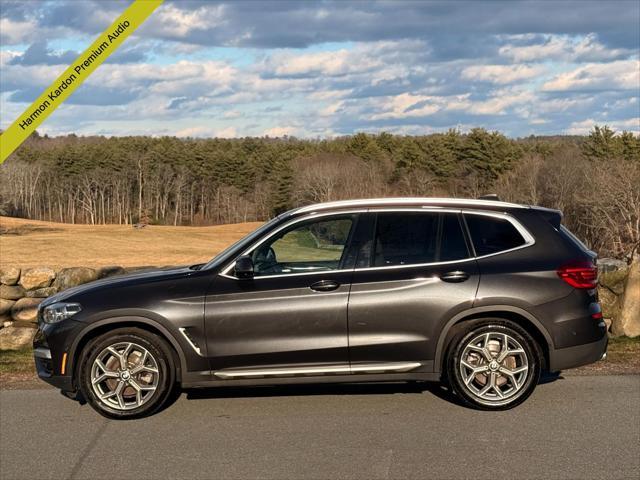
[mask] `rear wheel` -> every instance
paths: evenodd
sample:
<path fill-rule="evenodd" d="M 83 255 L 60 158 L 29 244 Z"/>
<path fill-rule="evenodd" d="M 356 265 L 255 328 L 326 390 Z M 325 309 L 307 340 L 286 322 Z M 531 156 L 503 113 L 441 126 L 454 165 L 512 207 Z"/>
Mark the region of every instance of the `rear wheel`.
<path fill-rule="evenodd" d="M 162 407 L 170 394 L 174 383 L 175 371 L 172 354 L 163 339 L 147 331 L 136 328 L 121 328 L 97 337 L 88 344 L 82 356 L 79 375 L 82 392 L 87 400 L 96 411 L 109 418 L 122 419 L 138 418 L 152 414 Z"/>
<path fill-rule="evenodd" d="M 541 368 L 541 355 L 538 345 L 528 332 L 515 323 L 499 319 L 484 319 L 473 323 L 466 329 L 462 331 L 453 339 L 447 361 L 447 373 L 449 382 L 454 391 L 466 404 L 475 408 L 487 410 L 503 410 L 511 408 L 523 402 L 534 390 L 539 380 Z"/>

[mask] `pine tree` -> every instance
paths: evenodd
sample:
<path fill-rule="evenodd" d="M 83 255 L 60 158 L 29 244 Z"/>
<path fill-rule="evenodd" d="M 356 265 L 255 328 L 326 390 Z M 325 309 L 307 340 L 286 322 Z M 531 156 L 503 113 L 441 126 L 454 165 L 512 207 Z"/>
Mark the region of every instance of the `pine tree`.
<path fill-rule="evenodd" d="M 637 136 L 630 132 L 625 131 L 618 137 L 619 149 L 621 155 L 625 160 L 638 162 L 640 165 L 640 136 Z"/>
<path fill-rule="evenodd" d="M 291 207 L 291 199 L 294 182 L 294 173 L 289 162 L 284 159 L 276 163 L 274 171 L 271 180 L 270 211 L 274 217 L 290 209 Z"/>
<path fill-rule="evenodd" d="M 618 142 L 615 136 L 615 132 L 607 126 L 602 127 L 595 125 L 589 136 L 582 146 L 582 151 L 585 157 L 592 160 L 604 160 L 613 158 L 619 153 Z"/>

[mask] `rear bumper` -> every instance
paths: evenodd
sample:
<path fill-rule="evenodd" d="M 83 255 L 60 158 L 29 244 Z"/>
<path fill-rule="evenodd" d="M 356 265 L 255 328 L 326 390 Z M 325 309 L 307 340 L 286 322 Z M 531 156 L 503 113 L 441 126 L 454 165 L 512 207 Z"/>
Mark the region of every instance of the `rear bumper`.
<path fill-rule="evenodd" d="M 562 370 L 581 366 L 593 363 L 603 358 L 607 351 L 608 338 L 605 331 L 604 336 L 598 341 L 581 345 L 565 348 L 552 350 L 550 353 L 550 371 L 555 372 Z"/>

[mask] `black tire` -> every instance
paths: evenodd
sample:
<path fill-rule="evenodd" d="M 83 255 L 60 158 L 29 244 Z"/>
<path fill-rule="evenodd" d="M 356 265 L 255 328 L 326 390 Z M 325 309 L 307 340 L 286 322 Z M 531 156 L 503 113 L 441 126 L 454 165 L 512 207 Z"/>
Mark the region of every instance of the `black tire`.
<path fill-rule="evenodd" d="M 100 414 L 110 419 L 132 419 L 145 417 L 153 414 L 163 407 L 175 387 L 175 370 L 174 358 L 167 343 L 160 337 L 145 330 L 133 327 L 115 329 L 99 336 L 89 342 L 81 354 L 77 372 L 81 393 L 90 405 Z M 101 354 L 110 346 L 130 343 L 145 350 L 151 357 L 148 362 L 153 360 L 152 365 L 156 366 L 157 373 L 143 373 L 139 375 L 149 375 L 153 380 L 155 391 L 144 393 L 144 402 L 139 406 L 133 406 L 129 405 L 123 409 L 111 405 L 109 401 L 100 399 L 95 388 L 102 388 L 107 383 L 103 383 L 98 387 L 94 388 L 92 381 L 92 370 L 97 357 Z M 125 393 L 129 387 L 123 387 L 122 398 L 126 401 Z M 121 378 L 117 378 L 112 381 L 120 382 Z M 118 365 L 117 371 L 122 371 Z"/>
<path fill-rule="evenodd" d="M 449 346 L 446 361 L 446 376 L 447 382 L 457 397 L 466 406 L 481 410 L 506 410 L 521 404 L 531 395 L 540 378 L 542 353 L 538 344 L 526 330 L 512 321 L 494 318 L 476 320 L 464 326 L 453 338 Z M 479 338 L 491 338 L 490 342 L 498 342 L 506 335 L 511 339 L 506 341 L 512 345 L 520 344 L 522 352 L 506 359 L 514 365 L 514 369 L 528 367 L 525 375 L 521 374 L 509 379 L 498 370 L 492 370 L 497 365 L 485 358 L 483 354 L 468 350 L 467 346 Z M 479 362 L 486 366 L 487 371 L 478 374 L 461 364 L 464 354 L 467 366 L 469 362 L 469 352 L 479 357 Z M 482 391 L 489 384 L 492 372 L 496 373 L 495 382 L 506 382 L 481 396 Z M 468 386 L 465 379 L 471 379 Z M 514 380 L 519 386 L 514 388 Z M 506 399 L 498 396 L 506 394 Z M 515 366 L 519 361 L 521 366 Z M 485 383 L 482 385 L 483 375 Z"/>

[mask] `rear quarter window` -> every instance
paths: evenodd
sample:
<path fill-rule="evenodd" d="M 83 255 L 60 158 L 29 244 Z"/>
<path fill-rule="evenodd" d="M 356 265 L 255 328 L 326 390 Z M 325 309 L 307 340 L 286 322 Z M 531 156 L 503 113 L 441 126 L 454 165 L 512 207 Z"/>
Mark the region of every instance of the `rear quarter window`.
<path fill-rule="evenodd" d="M 466 214 L 464 215 L 477 256 L 482 256 L 501 252 L 522 246 L 527 242 L 518 230 L 508 219 L 479 214 Z"/>

